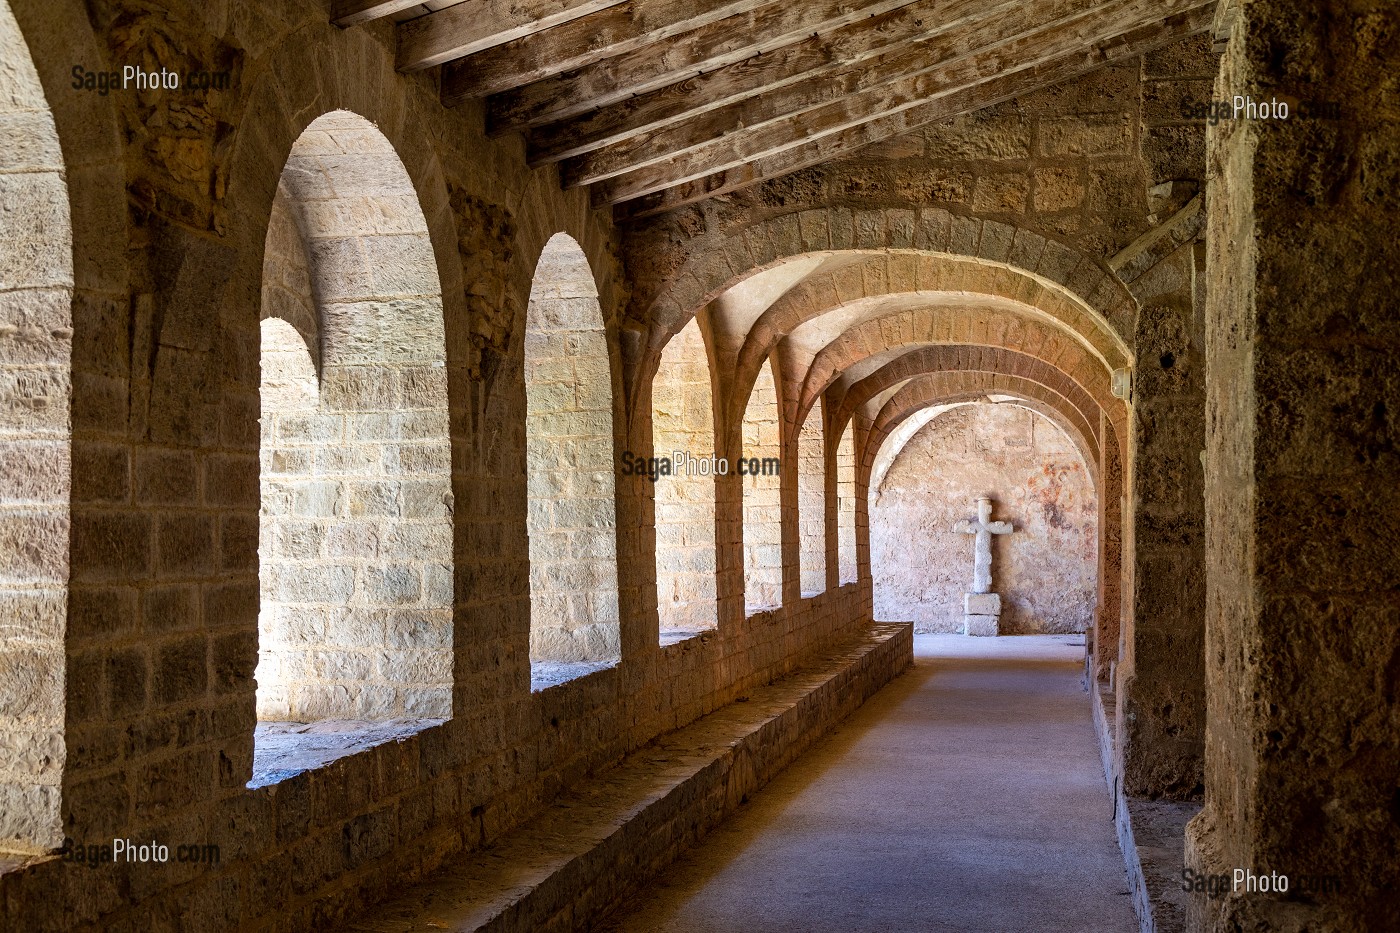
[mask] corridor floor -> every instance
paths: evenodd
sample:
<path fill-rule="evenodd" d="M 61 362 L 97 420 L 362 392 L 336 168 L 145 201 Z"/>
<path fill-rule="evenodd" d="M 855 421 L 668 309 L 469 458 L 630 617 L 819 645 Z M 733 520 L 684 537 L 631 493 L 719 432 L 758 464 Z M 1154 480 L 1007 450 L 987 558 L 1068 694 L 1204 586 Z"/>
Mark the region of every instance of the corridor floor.
<path fill-rule="evenodd" d="M 1082 637 L 1045 636 L 986 639 L 933 635 L 915 638 L 915 666 L 856 712 L 837 732 L 805 754 L 603 927 L 611 933 L 972 933 L 1133 931 L 1137 929 L 1085 693 L 1081 687 Z"/>

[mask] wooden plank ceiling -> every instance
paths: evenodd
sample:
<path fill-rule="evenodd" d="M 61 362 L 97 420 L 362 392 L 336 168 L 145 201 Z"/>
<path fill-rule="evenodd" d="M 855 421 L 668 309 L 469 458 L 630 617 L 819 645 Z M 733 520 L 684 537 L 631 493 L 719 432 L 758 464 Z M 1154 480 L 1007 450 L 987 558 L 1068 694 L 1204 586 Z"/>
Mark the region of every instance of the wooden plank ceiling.
<path fill-rule="evenodd" d="M 1217 0 L 589 0 L 332 0 L 332 20 L 348 28 L 384 17 L 396 21 L 399 67 L 406 72 L 442 66 L 442 98 L 449 107 L 483 98 L 490 133 L 523 132 L 531 164 L 557 163 L 565 187 L 589 186 L 595 205 L 614 205 L 620 218 L 647 216 L 847 155 L 863 146 L 1040 89 L 1211 28 Z"/>

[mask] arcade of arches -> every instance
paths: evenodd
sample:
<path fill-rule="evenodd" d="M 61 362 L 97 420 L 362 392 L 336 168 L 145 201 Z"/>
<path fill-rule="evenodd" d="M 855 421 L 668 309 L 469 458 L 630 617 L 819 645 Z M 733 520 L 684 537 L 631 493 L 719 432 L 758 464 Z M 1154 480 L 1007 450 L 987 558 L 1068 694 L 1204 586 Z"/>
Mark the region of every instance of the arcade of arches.
<path fill-rule="evenodd" d="M 915 647 L 973 630 L 973 540 L 953 530 L 991 497 L 998 643 L 1071 645 L 1103 812 L 1143 930 L 1380 931 L 1400 912 L 1400 461 L 1400 228 L 1400 10 L 1356 0 L 872 3 L 590 3 L 0 1 L 0 930 L 590 930 L 914 662 Z M 1300 879 L 1290 890 L 1181 889 L 1239 869 Z M 1291 100 L 1294 119 L 1216 118 L 1234 95 Z M 177 90 L 108 86 L 127 67 L 180 74 Z M 124 862 L 109 847 L 123 839 L 178 849 L 180 857 Z"/>

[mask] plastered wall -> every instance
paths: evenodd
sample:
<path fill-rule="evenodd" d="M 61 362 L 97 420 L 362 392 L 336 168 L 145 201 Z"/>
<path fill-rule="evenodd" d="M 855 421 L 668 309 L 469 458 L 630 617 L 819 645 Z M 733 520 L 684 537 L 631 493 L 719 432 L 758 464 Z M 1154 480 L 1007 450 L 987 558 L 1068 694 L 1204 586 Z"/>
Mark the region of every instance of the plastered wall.
<path fill-rule="evenodd" d="M 1002 596 L 1002 634 L 1043 634 L 1085 631 L 1092 623 L 1097 597 L 1097 498 L 1083 459 L 1063 431 L 1043 416 L 1016 405 L 979 403 L 954 408 L 936 417 L 911 438 L 870 497 L 871 558 L 877 619 L 914 620 L 917 632 L 960 632 L 963 627 L 963 596 L 972 587 L 973 537 L 952 531 L 956 521 L 976 518 L 976 498 L 986 494 L 994 500 L 993 520 L 1013 522 L 1015 533 L 993 538 L 993 591 Z"/>

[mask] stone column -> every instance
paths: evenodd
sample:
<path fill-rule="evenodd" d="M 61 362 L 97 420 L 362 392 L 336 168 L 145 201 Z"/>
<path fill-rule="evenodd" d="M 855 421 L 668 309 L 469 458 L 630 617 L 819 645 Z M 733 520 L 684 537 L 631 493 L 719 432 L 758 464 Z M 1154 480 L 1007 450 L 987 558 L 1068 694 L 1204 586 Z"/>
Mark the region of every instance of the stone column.
<path fill-rule="evenodd" d="M 1197 895 L 1189 908 L 1194 929 L 1359 931 L 1384 928 L 1400 915 L 1399 790 L 1400 578 L 1400 312 L 1400 130 L 1396 121 L 1395 76 L 1400 66 L 1400 6 L 1338 0 L 1253 0 L 1236 13 L 1215 96 L 1290 101 L 1288 120 L 1226 120 L 1210 130 L 1207 337 L 1207 711 L 1206 808 L 1187 829 L 1187 865 L 1199 872 L 1285 872 L 1293 882 L 1289 894 Z M 1336 879 L 1335 888 L 1302 893 L 1304 876 Z"/>
<path fill-rule="evenodd" d="M 1137 359 L 1130 440 L 1133 466 L 1130 492 L 1132 617 L 1123 633 L 1125 651 L 1118 684 L 1119 746 L 1124 793 L 1133 796 L 1182 799 L 1198 797 L 1202 790 L 1204 745 L 1204 508 L 1201 454 L 1205 438 L 1204 336 L 1194 289 L 1197 283 L 1196 243 L 1204 228 L 1204 212 L 1198 199 L 1115 258 L 1112 263 L 1141 305 L 1135 335 Z"/>
<path fill-rule="evenodd" d="M 1123 474 L 1117 438 L 1106 415 L 1100 412 L 1101 451 L 1099 469 L 1099 491 L 1098 603 L 1092 650 L 1092 678 L 1098 682 L 1109 682 L 1118 657 L 1122 612 L 1122 512 Z"/>

